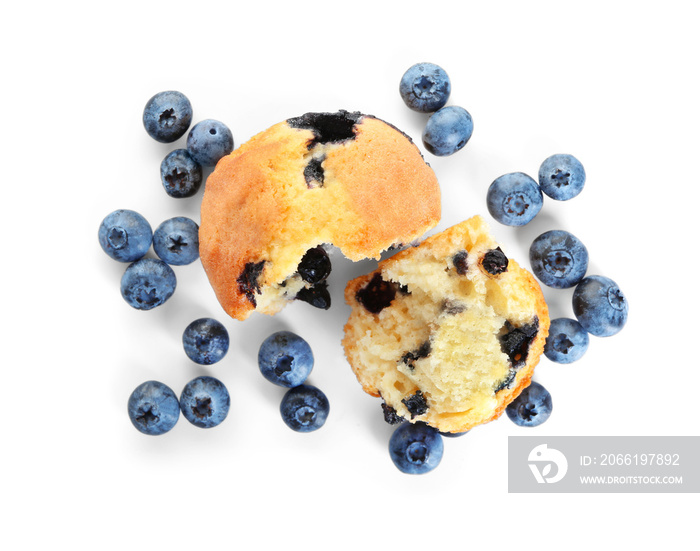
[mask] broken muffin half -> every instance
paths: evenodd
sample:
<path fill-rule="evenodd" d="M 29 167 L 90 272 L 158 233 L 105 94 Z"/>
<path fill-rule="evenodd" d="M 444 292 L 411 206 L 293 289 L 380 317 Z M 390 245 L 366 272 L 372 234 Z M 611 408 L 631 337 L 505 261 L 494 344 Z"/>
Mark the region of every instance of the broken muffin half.
<path fill-rule="evenodd" d="M 374 272 L 350 281 L 344 296 L 351 309 L 343 343 L 348 361 L 365 391 L 382 399 L 387 422 L 422 421 L 443 432 L 462 432 L 498 417 L 509 403 L 527 386 L 542 353 L 549 327 L 548 309 L 539 286 L 532 275 L 507 256 L 491 236 L 484 220 L 477 216 L 428 238 L 417 247 L 404 250 L 381 262 Z"/>

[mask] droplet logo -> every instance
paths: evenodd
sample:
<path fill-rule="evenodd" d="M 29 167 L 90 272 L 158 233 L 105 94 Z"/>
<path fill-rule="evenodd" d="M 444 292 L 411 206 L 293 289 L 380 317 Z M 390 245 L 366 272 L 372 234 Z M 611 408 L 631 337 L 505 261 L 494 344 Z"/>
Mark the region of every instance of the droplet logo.
<path fill-rule="evenodd" d="M 568 469 L 568 463 L 566 458 L 563 453 L 556 449 L 552 448 L 548 448 L 546 444 L 541 444 L 532 449 L 528 457 L 528 464 L 538 483 L 556 483 L 563 479 Z M 557 467 L 553 475 L 552 473 L 552 466 Z"/>

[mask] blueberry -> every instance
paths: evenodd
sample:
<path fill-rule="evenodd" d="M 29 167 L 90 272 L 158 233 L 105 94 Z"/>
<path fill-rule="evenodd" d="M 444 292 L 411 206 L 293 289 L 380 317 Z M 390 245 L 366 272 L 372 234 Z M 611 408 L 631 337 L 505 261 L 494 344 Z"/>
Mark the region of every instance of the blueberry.
<path fill-rule="evenodd" d="M 452 257 L 452 261 L 454 266 L 456 270 L 459 275 L 466 275 L 468 271 L 468 252 L 465 250 L 461 250 Z"/>
<path fill-rule="evenodd" d="M 383 412 L 383 416 L 386 423 L 393 425 L 405 422 L 404 418 L 398 415 L 398 414 L 394 407 L 390 406 L 383 401 L 381 405 Z"/>
<path fill-rule="evenodd" d="M 607 277 L 594 275 L 585 278 L 579 283 L 574 291 L 572 301 L 574 313 L 582 327 L 591 334 L 601 337 L 611 336 L 619 332 L 626 323 L 628 315 L 628 302 L 616 283 Z"/>
<path fill-rule="evenodd" d="M 357 129 L 355 125 L 365 116 L 359 112 L 349 112 L 345 110 L 340 110 L 337 112 L 308 112 L 301 116 L 288 119 L 286 122 L 289 127 L 299 129 L 308 129 L 312 131 L 314 137 L 307 145 L 308 150 L 313 149 L 315 145 L 320 144 L 336 143 L 336 144 L 355 139 Z"/>
<path fill-rule="evenodd" d="M 532 427 L 537 426 L 545 422 L 549 417 L 552 411 L 552 401 L 550 393 L 540 384 L 532 381 L 529 386 L 525 388 L 515 400 L 506 407 L 506 414 L 516 425 L 526 427 Z"/>
<path fill-rule="evenodd" d="M 529 250 L 529 258 L 533 272 L 545 285 L 559 289 L 572 287 L 578 284 L 584 276 L 588 267 L 588 251 L 581 241 L 571 233 L 561 230 L 551 230 L 540 235 L 532 243 Z"/>
<path fill-rule="evenodd" d="M 471 115 L 462 107 L 454 106 L 449 106 L 440 109 L 430 116 L 424 129 L 422 136 L 424 145 L 429 152 L 437 156 L 446 156 L 451 155 L 462 149 L 471 137 L 473 130 L 473 123 Z"/>
<path fill-rule="evenodd" d="M 326 158 L 325 154 L 318 157 L 313 157 L 307 164 L 303 172 L 306 184 L 308 188 L 323 187 L 325 180 L 325 171 L 323 164 Z"/>
<path fill-rule="evenodd" d="M 503 175 L 495 179 L 491 184 L 487 192 L 487 207 L 491 215 L 496 221 L 509 226 L 522 226 L 530 222 L 539 212 L 543 205 L 542 191 L 533 178 L 521 172 L 515 172 Z"/>
<path fill-rule="evenodd" d="M 302 338 L 294 333 L 287 331 L 279 331 L 266 338 L 261 345 L 258 354 L 258 365 L 263 376 L 271 382 L 277 385 L 289 388 L 301 385 L 307 378 L 312 370 L 314 363 L 313 353 L 308 343 Z"/>
<path fill-rule="evenodd" d="M 396 285 L 388 281 L 386 281 L 381 277 L 381 273 L 377 272 L 367 284 L 357 292 L 355 297 L 358 302 L 363 305 L 366 310 L 373 314 L 377 314 L 390 305 L 395 298 L 396 294 Z"/>
<path fill-rule="evenodd" d="M 329 413 L 329 401 L 323 392 L 314 386 L 303 384 L 292 388 L 286 392 L 281 402 L 280 411 L 283 420 L 292 430 L 305 433 L 315 431 L 323 426 Z"/>
<path fill-rule="evenodd" d="M 171 265 L 188 265 L 199 258 L 199 227 L 194 221 L 186 217 L 175 217 L 165 221 L 158 226 L 153 235 L 153 244 L 155 253 L 164 261 Z"/>
<path fill-rule="evenodd" d="M 123 262 L 132 262 L 143 257 L 151 246 L 152 238 L 152 228 L 145 218 L 138 213 L 131 210 L 121 209 L 113 212 L 106 216 L 100 225 L 98 232 L 98 239 L 102 248 L 111 258 Z"/>
<path fill-rule="evenodd" d="M 433 470 L 441 461 L 444 447 L 442 438 L 438 431 L 423 423 L 403 423 L 396 428 L 389 441 L 389 453 L 394 464 L 402 472 L 408 474 L 423 474 Z"/>
<path fill-rule="evenodd" d="M 174 198 L 186 198 L 195 195 L 201 186 L 202 178 L 202 168 L 200 164 L 196 162 L 187 149 L 176 149 L 168 154 L 161 163 L 160 170 L 162 184 L 167 194 Z"/>
<path fill-rule="evenodd" d="M 586 177 L 584 169 L 581 163 L 574 156 L 567 154 L 557 154 L 549 157 L 541 164 L 539 171 L 539 184 L 543 192 L 554 200 L 568 200 L 578 195 L 582 190 L 584 186 Z"/>
<path fill-rule="evenodd" d="M 140 310 L 149 310 L 161 305 L 173 295 L 176 287 L 176 276 L 171 267 L 161 260 L 150 258 L 143 258 L 131 264 L 127 268 L 121 279 L 121 293 L 126 302 L 131 306 Z"/>
<path fill-rule="evenodd" d="M 227 331 L 223 324 L 216 320 L 211 318 L 200 318 L 190 323 L 184 331 L 182 339 L 185 352 L 190 359 L 195 362 L 202 365 L 211 365 L 221 360 L 227 353 L 229 346 L 229 336 Z"/>
<path fill-rule="evenodd" d="M 223 157 L 229 154 L 233 150 L 234 144 L 232 133 L 226 125 L 216 120 L 211 119 L 207 119 L 196 124 L 190 131 L 187 138 L 187 149 L 196 162 L 204 166 L 214 166 Z"/>
<path fill-rule="evenodd" d="M 230 405 L 230 395 L 224 384 L 218 379 L 208 376 L 200 376 L 187 383 L 180 396 L 180 408 L 185 418 L 194 425 L 201 428 L 212 428 L 224 421 L 229 411 Z"/>
<path fill-rule="evenodd" d="M 164 91 L 153 96 L 146 104 L 143 114 L 143 124 L 148 134 L 157 141 L 164 143 L 170 143 L 182 137 L 189 127 L 192 119 L 192 107 L 187 97 L 182 93 L 175 91 Z"/>
<path fill-rule="evenodd" d="M 331 297 L 328 289 L 328 285 L 326 281 L 322 281 L 308 288 L 302 288 L 295 297 L 295 299 L 300 300 L 309 304 L 314 307 L 321 309 L 328 310 L 331 305 Z"/>
<path fill-rule="evenodd" d="M 509 263 L 509 259 L 504 254 L 500 247 L 488 250 L 484 255 L 481 262 L 482 266 L 486 272 L 492 275 L 498 275 L 507 271 Z"/>
<path fill-rule="evenodd" d="M 526 323 L 516 326 L 507 319 L 499 332 L 498 338 L 500 343 L 501 351 L 508 356 L 509 360 L 510 366 L 516 370 L 521 368 L 526 364 L 530 347 L 539 331 L 539 319 L 536 315 L 534 319 L 531 323 Z M 510 384 L 511 380 L 506 380 L 505 385 Z M 509 375 L 506 379 L 511 379 Z"/>
<path fill-rule="evenodd" d="M 138 386 L 131 394 L 128 401 L 128 413 L 132 423 L 141 432 L 148 435 L 159 435 L 167 432 L 173 428 L 179 419 L 180 409 L 178 400 L 174 392 L 166 385 L 157 381 L 147 381 Z"/>
<path fill-rule="evenodd" d="M 250 262 L 246 263 L 241 273 L 237 278 L 238 289 L 240 293 L 244 294 L 254 307 L 256 305 L 256 299 L 255 294 L 261 294 L 261 289 L 259 281 L 258 281 L 264 269 L 266 261 L 263 260 L 259 262 Z"/>
<path fill-rule="evenodd" d="M 424 414 L 429 410 L 429 405 L 425 396 L 421 390 L 416 390 L 414 394 L 412 394 L 401 400 L 401 401 L 406 407 L 410 414 L 411 419 Z"/>
<path fill-rule="evenodd" d="M 448 74 L 439 66 L 432 63 L 417 63 L 409 68 L 402 76 L 399 87 L 400 94 L 405 104 L 412 110 L 424 113 L 432 113 L 443 107 L 446 103 L 449 97 L 451 89 L 451 84 Z"/>
<path fill-rule="evenodd" d="M 551 321 L 549 333 L 545 344 L 544 353 L 547 358 L 554 362 L 565 364 L 571 363 L 581 358 L 587 350 L 589 342 L 588 334 L 581 324 L 575 320 L 567 318 L 558 318 Z"/>
<path fill-rule="evenodd" d="M 332 268 L 330 259 L 328 254 L 322 246 L 318 246 L 307 251 L 302 258 L 297 268 L 297 270 L 303 280 L 313 285 L 325 280 L 329 275 Z"/>

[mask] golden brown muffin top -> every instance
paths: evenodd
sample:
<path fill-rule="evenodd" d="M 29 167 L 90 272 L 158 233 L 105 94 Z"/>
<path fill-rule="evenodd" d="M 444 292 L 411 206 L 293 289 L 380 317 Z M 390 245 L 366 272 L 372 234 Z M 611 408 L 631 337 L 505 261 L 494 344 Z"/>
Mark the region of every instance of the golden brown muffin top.
<path fill-rule="evenodd" d="M 410 242 L 436 225 L 440 217 L 440 193 L 436 177 L 410 139 L 392 126 L 376 118 L 356 113 L 341 112 L 337 114 L 310 114 L 280 123 L 255 136 L 221 161 L 207 180 L 201 209 L 200 254 L 204 268 L 222 306 L 233 318 L 244 319 L 256 308 L 256 296 L 267 286 L 279 284 L 295 272 L 301 258 L 307 250 L 324 243 L 335 244 L 349 259 L 379 258 L 381 252 L 398 243 Z M 344 134 L 335 134 L 312 116 L 338 117 L 345 125 Z"/>

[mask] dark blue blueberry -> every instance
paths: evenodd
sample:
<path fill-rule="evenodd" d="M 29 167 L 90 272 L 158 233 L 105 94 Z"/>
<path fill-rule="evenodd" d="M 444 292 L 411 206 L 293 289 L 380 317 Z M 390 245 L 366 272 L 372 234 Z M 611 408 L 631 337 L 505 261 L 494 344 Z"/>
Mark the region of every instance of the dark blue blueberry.
<path fill-rule="evenodd" d="M 447 103 L 451 90 L 451 84 L 448 74 L 439 66 L 432 63 L 419 63 L 410 67 L 403 75 L 399 87 L 399 92 L 405 104 L 412 110 L 424 113 L 432 113 L 443 107 Z"/>
<path fill-rule="evenodd" d="M 189 382 L 184 388 L 180 397 L 180 408 L 185 418 L 194 425 L 201 428 L 211 428 L 217 426 L 225 420 L 230 408 L 230 395 L 224 384 L 217 379 L 209 376 L 200 376 Z"/>
<path fill-rule="evenodd" d="M 390 305 L 396 296 L 397 286 L 391 282 L 385 280 L 381 277 L 381 273 L 377 272 L 368 283 L 364 287 L 357 291 L 355 298 L 361 304 L 371 313 L 377 314 Z"/>
<path fill-rule="evenodd" d="M 182 137 L 189 127 L 192 119 L 192 107 L 187 97 L 182 93 L 175 91 L 164 91 L 153 96 L 146 104 L 143 114 L 143 124 L 148 134 L 157 141 L 164 143 L 170 143 Z"/>
<path fill-rule="evenodd" d="M 405 421 L 404 417 L 399 416 L 397 412 L 394 407 L 388 405 L 383 401 L 381 405 L 383 412 L 384 419 L 388 424 L 393 425 L 401 423 Z"/>
<path fill-rule="evenodd" d="M 510 420 L 519 426 L 528 427 L 535 427 L 545 422 L 549 417 L 552 411 L 552 401 L 550 393 L 540 384 L 536 382 L 532 382 L 529 386 L 525 388 L 515 400 L 506 407 L 506 413 Z"/>
<path fill-rule="evenodd" d="M 173 295 L 176 287 L 176 277 L 171 267 L 160 259 L 143 258 L 131 264 L 127 268 L 121 279 L 121 293 L 126 302 L 131 306 L 140 310 L 149 310 L 161 305 Z"/>
<path fill-rule="evenodd" d="M 263 261 L 257 262 L 250 262 L 246 263 L 243 270 L 237 279 L 238 287 L 239 292 L 245 295 L 247 299 L 251 302 L 253 306 L 256 306 L 256 299 L 255 294 L 261 294 L 261 288 L 258 280 L 264 269 L 266 261 Z"/>
<path fill-rule="evenodd" d="M 190 323 L 183 332 L 183 345 L 185 352 L 190 359 L 195 362 L 202 365 L 211 365 L 221 360 L 227 353 L 229 346 L 229 336 L 227 331 L 223 324 L 216 320 L 211 318 L 200 318 Z"/>
<path fill-rule="evenodd" d="M 410 414 L 412 419 L 418 416 L 425 414 L 429 410 L 429 405 L 425 396 L 421 390 L 417 390 L 414 394 L 410 395 L 400 401 L 406 406 L 406 407 Z"/>
<path fill-rule="evenodd" d="M 155 253 L 164 261 L 171 265 L 188 265 L 199 258 L 199 227 L 193 220 L 181 216 L 166 220 L 158 226 L 153 235 L 153 244 Z"/>
<path fill-rule="evenodd" d="M 172 429 L 179 419 L 180 409 L 178 400 L 174 392 L 166 385 L 157 381 L 147 381 L 138 386 L 131 394 L 128 401 L 128 413 L 132 423 L 141 432 L 148 435 L 160 435 Z"/>
<path fill-rule="evenodd" d="M 335 143 L 341 143 L 346 141 L 355 139 L 356 125 L 365 116 L 359 112 L 349 112 L 344 109 L 334 113 L 326 112 L 310 112 L 298 117 L 287 119 L 287 123 L 291 128 L 302 129 L 308 129 L 313 132 L 314 138 L 307 143 L 307 149 L 313 149 L 316 144 Z"/>
<path fill-rule="evenodd" d="M 553 362 L 565 364 L 571 363 L 581 358 L 587 350 L 589 342 L 589 338 L 588 334 L 581 324 L 575 320 L 567 318 L 558 318 L 551 321 L 550 329 L 544 349 L 545 356 Z"/>
<path fill-rule="evenodd" d="M 462 149 L 471 137 L 473 130 L 473 123 L 471 115 L 464 108 L 456 106 L 449 106 L 440 109 L 430 116 L 424 129 L 422 136 L 423 144 L 429 152 L 437 156 L 449 156 Z"/>
<path fill-rule="evenodd" d="M 331 305 L 331 297 L 328 289 L 328 285 L 325 280 L 310 287 L 301 289 L 296 295 L 295 299 L 300 300 L 309 304 L 314 307 L 321 309 L 328 310 Z"/>
<path fill-rule="evenodd" d="M 312 370 L 314 363 L 313 353 L 308 343 L 302 338 L 294 333 L 287 331 L 279 331 L 266 338 L 260 347 L 258 355 L 258 365 L 263 376 L 271 382 L 277 385 L 289 388 L 301 385 L 307 378 Z"/>
<path fill-rule="evenodd" d="M 545 285 L 559 289 L 572 287 L 578 284 L 585 275 L 588 268 L 588 251 L 581 241 L 571 233 L 561 230 L 551 230 L 540 235 L 532 243 L 529 252 L 529 258 L 533 272 Z"/>
<path fill-rule="evenodd" d="M 396 428 L 389 441 L 389 453 L 394 464 L 402 472 L 408 474 L 423 474 L 433 470 L 441 461 L 444 447 L 442 438 L 438 431 L 423 423 L 403 423 Z"/>
<path fill-rule="evenodd" d="M 557 154 L 549 157 L 541 164 L 539 171 L 539 184 L 543 192 L 554 200 L 568 200 L 578 195 L 582 190 L 584 186 L 586 177 L 584 169 L 581 163 L 574 156 L 567 154 Z"/>
<path fill-rule="evenodd" d="M 304 255 L 298 265 L 297 270 L 303 280 L 313 285 L 325 280 L 330 274 L 332 267 L 328 254 L 322 246 L 318 246 L 308 250 Z"/>
<path fill-rule="evenodd" d="M 499 334 L 499 340 L 502 352 L 507 355 L 509 359 L 510 367 L 516 370 L 522 368 L 527 361 L 530 347 L 539 330 L 539 319 L 536 315 L 534 319 L 531 323 L 522 324 L 517 326 L 506 320 Z M 509 373 L 505 380 L 497 386 L 497 391 L 510 385 L 515 373 Z"/>
<path fill-rule="evenodd" d="M 465 249 L 457 253 L 452 257 L 452 261 L 454 266 L 456 270 L 459 275 L 466 275 L 468 270 L 468 253 Z"/>
<path fill-rule="evenodd" d="M 325 170 L 323 166 L 326 157 L 325 154 L 320 156 L 312 158 L 307 164 L 303 172 L 306 184 L 308 188 L 323 187 L 325 179 Z"/>
<path fill-rule="evenodd" d="M 496 221 L 509 226 L 522 226 L 530 222 L 540 211 L 543 205 L 542 191 L 533 178 L 521 172 L 516 172 L 503 175 L 494 180 L 487 191 L 487 207 L 491 215 Z"/>
<path fill-rule="evenodd" d="M 582 327 L 591 334 L 601 337 L 611 336 L 619 332 L 625 325 L 628 315 L 628 302 L 618 286 L 613 280 L 603 276 L 592 275 L 585 278 L 579 283 L 574 291 L 572 301 L 574 313 Z"/>
<path fill-rule="evenodd" d="M 231 153 L 234 147 L 234 142 L 232 134 L 230 130 L 226 125 L 219 121 L 211 119 L 207 119 L 196 124 L 190 131 L 187 138 L 187 149 L 197 163 L 203 166 L 214 166 L 223 157 Z"/>
<path fill-rule="evenodd" d="M 166 193 L 173 198 L 184 198 L 194 196 L 199 189 L 202 181 L 202 168 L 200 164 L 196 162 L 187 149 L 176 149 L 168 154 L 163 160 L 160 167 L 161 180 Z"/>
<path fill-rule="evenodd" d="M 509 262 L 509 260 L 499 246 L 498 248 L 488 250 L 484 255 L 481 261 L 483 269 L 488 273 L 492 275 L 498 275 L 507 271 Z"/>
<path fill-rule="evenodd" d="M 323 392 L 314 386 L 303 384 L 292 388 L 286 392 L 281 402 L 280 411 L 283 420 L 292 430 L 305 433 L 315 431 L 323 426 L 329 413 L 329 401 Z"/>
<path fill-rule="evenodd" d="M 100 225 L 98 232 L 98 239 L 102 248 L 111 258 L 123 262 L 132 262 L 141 258 L 146 254 L 151 245 L 153 235 L 151 226 L 143 216 L 131 210 L 121 209 L 113 212 L 106 216 Z"/>

